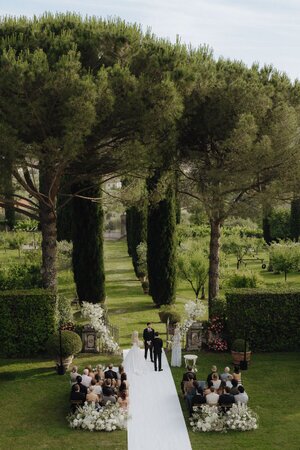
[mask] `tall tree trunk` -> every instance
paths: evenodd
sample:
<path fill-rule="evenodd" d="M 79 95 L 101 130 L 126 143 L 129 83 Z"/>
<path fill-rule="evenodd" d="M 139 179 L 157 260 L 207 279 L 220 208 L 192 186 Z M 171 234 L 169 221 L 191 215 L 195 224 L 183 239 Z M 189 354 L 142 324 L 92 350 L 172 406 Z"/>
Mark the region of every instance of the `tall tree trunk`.
<path fill-rule="evenodd" d="M 40 192 L 45 195 L 42 201 L 41 199 L 39 203 L 40 211 L 39 213 L 40 217 L 40 223 L 42 238 L 42 280 L 44 288 L 56 291 L 57 287 L 57 235 L 56 220 L 55 203 L 56 197 L 53 193 L 49 199 L 51 190 L 53 187 L 53 180 L 50 168 L 45 174 L 41 169 L 40 172 Z"/>
<path fill-rule="evenodd" d="M 213 299 L 217 298 L 219 293 L 219 267 L 220 261 L 219 256 L 220 248 L 221 226 L 221 222 L 219 218 L 215 219 L 210 219 L 210 226 L 211 230 L 210 235 L 210 243 L 209 266 L 209 301 L 208 305 L 209 309 L 209 316 L 210 314 Z"/>

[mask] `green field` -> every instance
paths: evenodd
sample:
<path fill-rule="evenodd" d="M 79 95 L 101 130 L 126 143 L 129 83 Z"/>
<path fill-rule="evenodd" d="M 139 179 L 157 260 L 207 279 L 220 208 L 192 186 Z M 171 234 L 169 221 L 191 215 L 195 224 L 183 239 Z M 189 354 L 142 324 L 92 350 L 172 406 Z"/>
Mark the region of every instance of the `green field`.
<path fill-rule="evenodd" d="M 40 357 L 33 360 L 8 360 L 0 359 L 0 376 L 2 390 L 0 416 L 0 449 L 91 449 L 96 448 L 126 450 L 126 432 L 102 433 L 91 433 L 69 430 L 65 418 L 68 412 L 69 379 L 67 375 L 62 377 L 55 374 L 52 361 Z M 300 359 L 298 353 L 254 354 L 248 371 L 243 373 L 244 382 L 250 397 L 250 405 L 260 416 L 260 428 L 255 432 L 219 434 L 190 433 L 193 450 L 202 449 L 284 449 L 300 450 L 300 401 L 296 393 L 298 380 L 300 376 Z M 146 322 L 152 321 L 155 329 L 164 333 L 164 325 L 160 323 L 157 312 L 150 297 L 143 294 L 140 284 L 135 278 L 124 241 L 105 243 L 105 258 L 107 282 L 107 303 L 110 321 L 120 328 L 120 344 L 124 348 L 129 346 L 131 333 L 135 329 L 142 331 Z M 198 359 L 198 379 L 205 378 L 212 364 L 216 364 L 221 369 L 230 363 L 230 355 L 201 352 Z M 59 273 L 59 289 L 71 298 L 75 295 L 71 271 L 65 270 Z M 95 364 L 99 362 L 106 363 L 110 361 L 117 363 L 120 359 L 101 355 L 94 356 L 81 355 L 74 361 L 81 369 L 88 363 Z M 187 284 L 181 283 L 178 288 L 178 308 L 182 310 L 186 299 L 193 297 Z M 260 272 L 266 283 L 281 283 L 284 276 L 271 274 L 261 270 L 260 264 L 251 264 L 255 270 Z M 17 252 L 13 251 L 6 252 L 2 251 L 0 255 L 0 261 L 4 264 L 8 257 L 18 258 Z M 183 369 L 173 369 L 174 378 L 179 391 Z M 292 274 L 289 284 L 300 287 L 300 274 Z M 234 268 L 234 259 L 230 263 Z M 186 416 L 184 403 L 183 410 Z"/>

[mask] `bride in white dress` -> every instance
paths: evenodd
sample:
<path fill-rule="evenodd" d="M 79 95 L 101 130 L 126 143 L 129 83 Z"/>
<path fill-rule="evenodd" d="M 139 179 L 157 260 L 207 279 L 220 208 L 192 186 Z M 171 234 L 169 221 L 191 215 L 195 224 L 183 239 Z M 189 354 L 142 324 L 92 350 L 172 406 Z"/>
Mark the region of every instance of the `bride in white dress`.
<path fill-rule="evenodd" d="M 178 326 L 177 325 L 174 331 L 174 335 L 172 341 L 172 347 L 171 362 L 171 366 L 174 367 L 181 367 L 181 358 L 182 360 L 181 353 L 181 335 L 180 330 Z"/>
<path fill-rule="evenodd" d="M 138 338 L 138 332 L 134 331 L 132 334 L 132 346 L 125 358 L 123 363 L 125 370 L 128 375 L 133 373 L 139 375 L 145 373 L 147 369 L 147 365 L 144 356 L 143 351 L 140 350 L 140 345 L 142 345 Z"/>

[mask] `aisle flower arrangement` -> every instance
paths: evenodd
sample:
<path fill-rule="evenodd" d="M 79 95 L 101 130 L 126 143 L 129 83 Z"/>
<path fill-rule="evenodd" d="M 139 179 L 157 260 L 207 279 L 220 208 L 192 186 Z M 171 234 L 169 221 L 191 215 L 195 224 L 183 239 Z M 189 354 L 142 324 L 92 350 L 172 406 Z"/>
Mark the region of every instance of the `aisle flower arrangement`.
<path fill-rule="evenodd" d="M 186 333 L 190 327 L 196 320 L 204 315 L 206 311 L 206 307 L 201 300 L 197 299 L 196 300 L 196 301 L 191 300 L 187 302 L 184 306 L 186 317 L 181 327 L 181 333 Z"/>
<path fill-rule="evenodd" d="M 104 310 L 100 304 L 94 304 L 87 302 L 83 302 L 82 305 L 81 313 L 83 317 L 89 320 L 89 324 L 99 333 L 100 339 L 103 343 L 108 351 L 116 354 L 120 352 L 119 346 L 113 339 L 104 319 Z"/>
<path fill-rule="evenodd" d="M 120 429 L 125 429 L 127 425 L 128 413 L 118 406 L 120 405 L 108 402 L 105 406 L 98 409 L 96 409 L 94 403 L 90 404 L 85 403 L 83 407 L 78 407 L 75 413 L 69 415 L 67 418 L 70 427 L 74 429 L 81 429 L 89 431 L 102 431 L 111 432 Z"/>
<path fill-rule="evenodd" d="M 241 431 L 248 431 L 258 429 L 258 415 L 250 409 L 246 404 L 233 404 L 229 410 L 225 412 L 220 411 L 219 406 L 214 406 L 204 405 L 200 407 L 194 407 L 194 412 L 190 420 L 190 424 L 194 432 L 200 431 L 201 432 L 208 432 L 212 431 L 219 432 L 226 432 L 230 430 Z"/>

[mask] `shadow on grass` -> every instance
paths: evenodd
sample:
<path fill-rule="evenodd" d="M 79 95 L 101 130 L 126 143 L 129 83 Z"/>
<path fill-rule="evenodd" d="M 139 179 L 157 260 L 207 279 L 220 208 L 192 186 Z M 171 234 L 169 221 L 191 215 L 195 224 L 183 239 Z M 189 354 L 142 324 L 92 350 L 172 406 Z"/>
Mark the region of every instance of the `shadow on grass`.
<path fill-rule="evenodd" d="M 40 379 L 45 379 L 45 377 L 52 377 L 57 375 L 54 369 L 54 368 L 44 367 L 43 368 L 27 369 L 25 369 L 21 371 L 5 371 L 0 373 L 0 381 L 22 380 L 31 379 L 29 378 Z"/>

